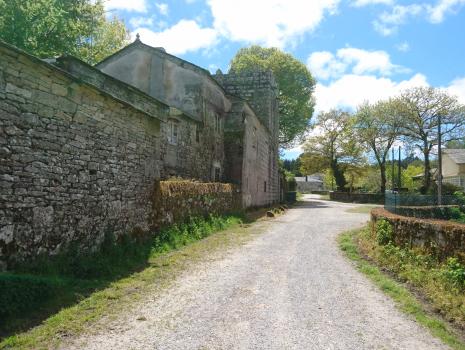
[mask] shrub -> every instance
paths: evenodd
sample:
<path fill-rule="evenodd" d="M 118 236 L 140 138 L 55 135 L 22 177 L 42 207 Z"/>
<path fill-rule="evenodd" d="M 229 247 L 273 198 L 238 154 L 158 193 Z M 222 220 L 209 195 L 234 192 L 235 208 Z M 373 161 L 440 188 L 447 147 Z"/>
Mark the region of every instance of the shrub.
<path fill-rule="evenodd" d="M 454 257 L 451 257 L 447 259 L 444 269 L 444 274 L 447 280 L 455 287 L 461 289 L 465 286 L 465 266 L 460 263 L 458 259 Z"/>
<path fill-rule="evenodd" d="M 387 220 L 384 219 L 380 220 L 376 223 L 376 237 L 378 244 L 382 245 L 386 245 L 393 241 L 393 230 L 392 226 Z"/>

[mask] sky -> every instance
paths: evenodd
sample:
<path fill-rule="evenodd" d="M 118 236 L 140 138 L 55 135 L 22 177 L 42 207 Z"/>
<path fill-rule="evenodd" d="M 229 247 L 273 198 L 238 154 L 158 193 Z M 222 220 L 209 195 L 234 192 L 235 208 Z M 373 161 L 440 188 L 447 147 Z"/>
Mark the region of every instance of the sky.
<path fill-rule="evenodd" d="M 316 105 L 313 119 L 317 118 L 318 113 L 334 108 L 352 110 L 365 101 L 373 102 L 396 95 L 404 89 L 415 86 L 432 86 L 446 89 L 465 103 L 465 0 L 417 0 L 411 1 L 389 0 L 177 0 L 167 1 L 145 0 L 106 0 L 105 5 L 109 17 L 114 14 L 125 22 L 131 33 L 132 41 L 138 32 L 143 43 L 157 47 L 164 47 L 168 52 L 214 72 L 218 69 L 227 72 L 230 60 L 240 48 L 256 44 L 267 47 L 277 47 L 293 55 L 307 66 L 317 81 L 314 94 Z M 302 151 L 301 145 L 284 152 L 284 158 L 296 158 Z"/>

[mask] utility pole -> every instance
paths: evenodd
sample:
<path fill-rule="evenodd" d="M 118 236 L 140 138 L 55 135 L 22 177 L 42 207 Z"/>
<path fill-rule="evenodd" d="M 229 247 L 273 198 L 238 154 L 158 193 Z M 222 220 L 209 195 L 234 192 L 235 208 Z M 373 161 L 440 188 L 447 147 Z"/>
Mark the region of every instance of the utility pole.
<path fill-rule="evenodd" d="M 398 188 L 399 192 L 401 187 L 402 187 L 401 174 L 401 146 L 399 146 L 398 151 Z"/>
<path fill-rule="evenodd" d="M 392 192 L 394 192 L 395 184 L 395 151 L 393 147 L 392 149 L 391 166 L 392 188 Z"/>
<path fill-rule="evenodd" d="M 442 145 L 441 124 L 441 116 L 439 113 L 438 118 L 438 166 L 437 177 L 438 199 L 438 206 L 442 206 Z"/>

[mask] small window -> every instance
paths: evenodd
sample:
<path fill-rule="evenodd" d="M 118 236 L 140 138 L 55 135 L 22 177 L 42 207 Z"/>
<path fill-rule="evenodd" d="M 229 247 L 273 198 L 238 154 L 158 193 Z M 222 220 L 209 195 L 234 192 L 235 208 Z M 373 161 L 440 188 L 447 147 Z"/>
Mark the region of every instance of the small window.
<path fill-rule="evenodd" d="M 168 141 L 170 144 L 175 145 L 178 143 L 178 121 L 174 120 L 169 120 L 168 125 L 168 136 L 167 134 Z"/>
<path fill-rule="evenodd" d="M 195 132 L 195 136 L 196 142 L 200 142 L 200 133 L 201 133 L 199 128 L 197 125 Z"/>
<path fill-rule="evenodd" d="M 264 192 L 267 192 L 267 183 L 268 182 L 264 181 Z"/>
<path fill-rule="evenodd" d="M 214 170 L 214 181 L 216 182 L 220 182 L 221 178 L 220 177 L 220 169 L 219 167 L 215 167 Z"/>
<path fill-rule="evenodd" d="M 215 130 L 216 132 L 220 132 L 221 130 L 221 116 L 217 114 L 215 114 Z"/>

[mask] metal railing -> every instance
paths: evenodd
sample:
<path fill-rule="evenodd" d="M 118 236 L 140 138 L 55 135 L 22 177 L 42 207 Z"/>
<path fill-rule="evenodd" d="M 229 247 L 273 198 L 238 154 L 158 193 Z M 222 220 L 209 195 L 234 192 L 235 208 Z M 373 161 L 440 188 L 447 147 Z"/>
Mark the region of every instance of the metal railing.
<path fill-rule="evenodd" d="M 465 206 L 465 202 L 462 198 L 452 195 L 443 195 L 441 206 L 438 205 L 438 199 L 437 195 L 423 195 L 411 193 L 390 193 L 386 192 L 384 208 L 391 213 L 408 216 L 423 218 L 431 218 L 448 219 L 451 214 L 452 208 L 462 208 Z"/>

